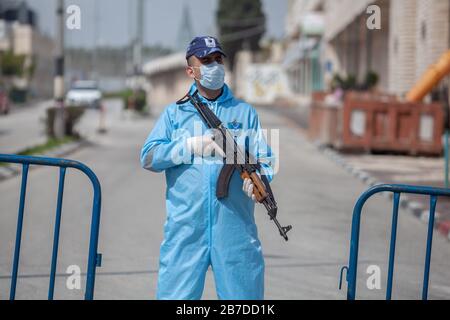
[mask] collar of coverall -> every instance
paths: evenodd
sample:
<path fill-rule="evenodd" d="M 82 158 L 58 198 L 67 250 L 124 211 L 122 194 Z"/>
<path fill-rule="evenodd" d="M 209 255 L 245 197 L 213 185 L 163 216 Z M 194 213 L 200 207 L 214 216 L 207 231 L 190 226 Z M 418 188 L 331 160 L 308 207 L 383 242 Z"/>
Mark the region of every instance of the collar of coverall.
<path fill-rule="evenodd" d="M 199 94 L 198 95 L 203 103 L 209 104 L 214 103 L 216 103 L 222 106 L 227 106 L 223 104 L 233 98 L 233 94 L 232 92 L 226 84 L 225 83 L 222 90 L 222 94 L 213 101 L 211 101 L 207 99 Z M 188 93 L 192 95 L 197 89 L 196 83 L 194 82 L 191 86 L 191 87 Z"/>

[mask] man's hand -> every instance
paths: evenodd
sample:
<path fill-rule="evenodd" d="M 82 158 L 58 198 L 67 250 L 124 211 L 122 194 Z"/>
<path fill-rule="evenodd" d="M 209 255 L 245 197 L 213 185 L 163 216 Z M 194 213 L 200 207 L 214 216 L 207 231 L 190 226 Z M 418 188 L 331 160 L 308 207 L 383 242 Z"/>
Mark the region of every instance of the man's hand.
<path fill-rule="evenodd" d="M 254 184 L 253 184 L 251 179 L 247 178 L 245 178 L 243 184 L 243 190 L 246 195 L 254 201 L 256 201 L 256 198 L 254 194 L 253 193 L 254 188 Z"/>
<path fill-rule="evenodd" d="M 187 147 L 190 153 L 192 153 L 197 156 L 201 157 L 205 156 L 206 157 L 210 156 L 214 157 L 218 154 L 220 157 L 225 158 L 225 154 L 221 147 L 215 142 L 212 135 L 205 135 L 203 136 L 192 137 L 187 139 Z"/>

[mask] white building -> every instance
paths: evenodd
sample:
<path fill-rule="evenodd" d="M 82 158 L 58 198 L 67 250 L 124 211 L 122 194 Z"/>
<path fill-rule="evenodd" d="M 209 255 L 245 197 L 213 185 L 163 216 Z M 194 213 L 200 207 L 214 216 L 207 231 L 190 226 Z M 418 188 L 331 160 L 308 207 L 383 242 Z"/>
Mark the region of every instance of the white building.
<path fill-rule="evenodd" d="M 32 78 L 26 77 L 28 76 L 13 79 L 13 85 L 20 89 L 31 89 L 32 93 L 41 96 L 49 97 L 52 95 L 53 87 L 54 44 L 53 40 L 39 32 L 35 23 L 35 14 L 27 8 L 25 3 L 18 4 L 13 2 L 9 2 L 7 7 L 1 7 L 3 19 L 0 17 L 0 52 L 10 51 L 17 55 L 23 55 L 25 58 L 25 69 L 34 68 L 34 73 Z"/>
<path fill-rule="evenodd" d="M 375 71 L 379 76 L 379 89 L 393 94 L 404 95 L 414 84 L 431 64 L 435 63 L 440 56 L 449 49 L 449 42 L 450 0 L 442 0 L 326 0 L 324 4 L 325 17 L 325 36 L 326 48 L 322 63 L 329 63 L 332 67 L 326 75 L 328 79 L 335 73 L 346 75 L 353 74 L 361 81 L 368 71 Z M 370 30 L 367 26 L 367 21 L 371 14 L 366 11 L 370 5 L 376 5 L 381 9 L 381 29 Z"/>
<path fill-rule="evenodd" d="M 328 83 L 335 73 L 344 76 L 355 76 L 359 82 L 363 81 L 368 72 L 375 72 L 379 77 L 379 85 L 380 89 L 388 89 L 389 36 L 389 11 L 390 7 L 389 0 L 369 1 L 371 0 L 334 0 L 336 1 L 327 0 L 324 7 L 325 11 L 325 33 L 324 38 L 326 49 L 323 57 L 324 61 L 328 66 L 325 77 Z M 369 16 L 367 13 L 367 7 L 372 4 L 376 4 L 381 10 L 380 22 L 381 29 L 370 30 L 367 26 L 367 20 Z"/>
<path fill-rule="evenodd" d="M 322 43 L 321 39 L 325 29 L 323 8 L 324 0 L 290 0 L 288 3 L 288 12 L 285 25 L 286 35 L 286 51 L 283 66 L 288 76 L 291 90 L 294 94 L 301 95 L 308 95 L 312 92 L 322 90 L 323 86 L 323 66 L 321 62 Z"/>

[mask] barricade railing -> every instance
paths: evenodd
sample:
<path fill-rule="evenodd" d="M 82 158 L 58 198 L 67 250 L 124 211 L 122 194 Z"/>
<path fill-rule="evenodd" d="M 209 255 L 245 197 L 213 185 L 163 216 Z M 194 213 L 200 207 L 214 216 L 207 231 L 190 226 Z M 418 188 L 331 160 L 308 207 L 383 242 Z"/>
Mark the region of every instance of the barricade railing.
<path fill-rule="evenodd" d="M 386 299 L 391 301 L 392 295 L 392 288 L 394 275 L 395 257 L 398 218 L 400 199 L 401 194 L 414 194 L 430 196 L 430 205 L 428 223 L 428 228 L 423 280 L 422 299 L 428 300 L 428 287 L 429 283 L 432 246 L 436 207 L 438 197 L 450 197 L 450 189 L 402 185 L 379 185 L 371 188 L 361 195 L 354 207 L 351 234 L 350 251 L 349 264 L 341 269 L 340 278 L 339 289 L 341 289 L 344 270 L 346 271 L 347 291 L 347 299 L 352 300 L 356 299 L 357 270 L 358 262 L 359 238 L 360 234 L 361 216 L 363 207 L 367 200 L 376 194 L 384 192 L 389 192 L 393 193 L 393 210 L 391 230 L 391 236 L 389 254 Z"/>
<path fill-rule="evenodd" d="M 98 178 L 92 170 L 82 163 L 70 160 L 40 157 L 0 154 L 0 163 L 13 163 L 22 165 L 22 169 L 21 186 L 16 234 L 10 290 L 10 300 L 14 300 L 16 295 L 16 290 L 19 266 L 21 244 L 27 186 L 28 174 L 30 166 L 42 166 L 59 167 L 59 185 L 57 199 L 56 215 L 54 229 L 49 286 L 48 295 L 48 300 L 53 300 L 57 263 L 59 243 L 62 208 L 65 177 L 67 168 L 74 168 L 84 173 L 91 181 L 93 188 L 93 203 L 90 234 L 85 299 L 92 300 L 94 295 L 94 291 L 96 268 L 101 266 L 101 261 L 102 255 L 97 252 L 100 221 L 101 201 L 101 187 Z"/>

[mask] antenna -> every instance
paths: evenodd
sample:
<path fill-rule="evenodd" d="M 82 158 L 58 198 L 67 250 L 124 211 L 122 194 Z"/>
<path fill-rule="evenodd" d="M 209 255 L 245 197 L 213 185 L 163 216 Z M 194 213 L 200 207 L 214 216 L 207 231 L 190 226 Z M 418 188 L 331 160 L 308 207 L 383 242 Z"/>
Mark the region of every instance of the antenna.
<path fill-rule="evenodd" d="M 185 2 L 184 4 L 182 14 L 181 21 L 178 32 L 177 40 L 177 44 L 176 45 L 177 49 L 181 51 L 185 51 L 187 46 L 194 36 L 191 19 L 189 9 Z"/>

